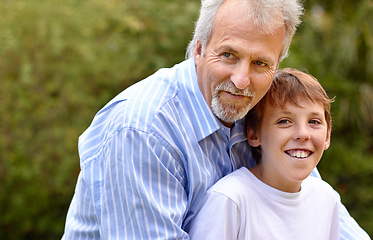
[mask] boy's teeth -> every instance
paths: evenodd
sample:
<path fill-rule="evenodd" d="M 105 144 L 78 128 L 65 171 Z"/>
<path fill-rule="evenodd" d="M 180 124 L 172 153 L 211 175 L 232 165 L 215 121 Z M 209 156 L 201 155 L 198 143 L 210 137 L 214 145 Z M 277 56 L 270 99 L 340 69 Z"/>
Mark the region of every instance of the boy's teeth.
<path fill-rule="evenodd" d="M 309 152 L 301 150 L 296 151 L 294 150 L 290 150 L 292 151 L 288 151 L 289 155 L 293 157 L 301 158 L 305 158 L 309 156 Z"/>

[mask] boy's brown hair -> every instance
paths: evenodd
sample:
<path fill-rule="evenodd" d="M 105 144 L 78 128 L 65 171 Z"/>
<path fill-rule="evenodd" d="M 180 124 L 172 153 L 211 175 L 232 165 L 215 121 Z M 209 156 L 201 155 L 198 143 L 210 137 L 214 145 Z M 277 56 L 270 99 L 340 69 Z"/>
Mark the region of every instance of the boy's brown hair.
<path fill-rule="evenodd" d="M 253 109 L 250 110 L 246 117 L 247 123 L 247 127 L 256 131 L 260 125 L 262 120 L 265 105 L 269 104 L 275 107 L 283 108 L 286 103 L 292 103 L 299 107 L 298 100 L 304 98 L 309 99 L 314 103 L 321 103 L 323 106 L 328 130 L 332 129 L 332 122 L 330 106 L 334 99 L 330 99 L 324 89 L 315 77 L 307 73 L 291 68 L 286 68 L 277 71 L 274 77 L 273 81 L 269 90 L 266 94 Z M 252 147 L 252 154 L 257 163 L 260 161 L 261 157 L 260 147 Z"/>

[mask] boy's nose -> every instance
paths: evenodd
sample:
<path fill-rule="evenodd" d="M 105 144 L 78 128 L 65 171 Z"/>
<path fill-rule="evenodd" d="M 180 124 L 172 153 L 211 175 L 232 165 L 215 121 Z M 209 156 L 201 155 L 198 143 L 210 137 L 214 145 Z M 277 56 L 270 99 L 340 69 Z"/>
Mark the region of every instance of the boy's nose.
<path fill-rule="evenodd" d="M 298 126 L 298 127 L 295 132 L 294 135 L 294 139 L 296 140 L 305 141 L 310 139 L 310 133 L 308 128 L 306 127 L 308 126 Z"/>

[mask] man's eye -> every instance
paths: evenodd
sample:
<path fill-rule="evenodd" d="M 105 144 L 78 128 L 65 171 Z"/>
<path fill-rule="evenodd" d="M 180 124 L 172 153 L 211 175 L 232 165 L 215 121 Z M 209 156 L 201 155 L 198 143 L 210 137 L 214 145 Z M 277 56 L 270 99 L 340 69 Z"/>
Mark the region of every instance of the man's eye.
<path fill-rule="evenodd" d="M 229 53 L 230 52 L 226 52 L 222 54 L 225 58 L 233 58 L 233 54 Z"/>
<path fill-rule="evenodd" d="M 264 62 L 260 61 L 255 61 L 255 64 L 261 67 L 264 67 L 268 65 Z"/>

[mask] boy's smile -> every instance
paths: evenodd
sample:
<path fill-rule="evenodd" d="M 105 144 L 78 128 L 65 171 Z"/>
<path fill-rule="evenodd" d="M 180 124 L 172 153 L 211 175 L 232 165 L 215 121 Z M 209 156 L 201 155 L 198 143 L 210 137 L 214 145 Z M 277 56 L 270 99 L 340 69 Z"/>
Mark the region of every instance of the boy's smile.
<path fill-rule="evenodd" d="M 252 171 L 257 177 L 267 184 L 282 191 L 291 192 L 299 192 L 301 183 L 311 172 L 316 166 L 321 158 L 323 151 L 329 147 L 330 139 L 330 135 L 325 118 L 324 108 L 321 103 L 313 102 L 308 99 L 302 98 L 298 100 L 299 106 L 291 103 L 286 103 L 284 108 L 276 107 L 266 104 L 261 124 L 258 129 L 255 135 L 251 129 L 248 133 L 249 143 L 253 146 L 260 146 L 262 153 L 262 159 L 258 166 L 254 167 Z"/>
<path fill-rule="evenodd" d="M 309 157 L 312 153 L 312 152 L 307 150 L 301 149 L 297 149 L 293 150 L 289 150 L 285 151 L 287 154 L 293 157 L 300 158 L 305 158 Z"/>

